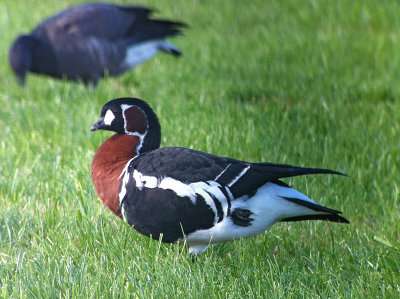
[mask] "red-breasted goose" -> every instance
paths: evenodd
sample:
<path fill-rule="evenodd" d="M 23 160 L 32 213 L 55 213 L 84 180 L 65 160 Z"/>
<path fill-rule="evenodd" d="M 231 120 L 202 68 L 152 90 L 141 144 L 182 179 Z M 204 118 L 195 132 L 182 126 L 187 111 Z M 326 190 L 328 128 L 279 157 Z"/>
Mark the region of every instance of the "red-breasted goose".
<path fill-rule="evenodd" d="M 91 175 L 97 193 L 108 208 L 139 232 L 149 237 L 171 243 L 186 241 L 191 254 L 200 254 L 210 245 L 260 234 L 279 221 L 324 220 L 335 222 L 348 223 L 347 219 L 339 215 L 341 212 L 321 206 L 306 196 L 290 187 L 279 179 L 295 176 L 310 174 L 342 174 L 332 170 L 266 163 L 250 163 L 181 147 L 160 147 L 161 131 L 157 116 L 146 102 L 135 98 L 121 98 L 110 101 L 103 106 L 98 122 L 91 127 L 91 131 L 106 130 L 117 132 L 99 147 L 92 162 Z"/>

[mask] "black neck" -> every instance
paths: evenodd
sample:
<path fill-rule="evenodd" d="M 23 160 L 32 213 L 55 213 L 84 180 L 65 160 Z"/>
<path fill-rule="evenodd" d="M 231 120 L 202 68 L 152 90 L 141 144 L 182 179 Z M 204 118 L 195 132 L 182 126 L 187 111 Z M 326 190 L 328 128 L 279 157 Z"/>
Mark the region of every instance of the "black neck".
<path fill-rule="evenodd" d="M 145 136 L 142 147 L 140 150 L 140 154 L 157 149 L 160 147 L 161 139 L 161 127 L 158 119 L 156 115 L 153 111 L 145 111 L 148 119 L 149 125 L 146 136 Z"/>

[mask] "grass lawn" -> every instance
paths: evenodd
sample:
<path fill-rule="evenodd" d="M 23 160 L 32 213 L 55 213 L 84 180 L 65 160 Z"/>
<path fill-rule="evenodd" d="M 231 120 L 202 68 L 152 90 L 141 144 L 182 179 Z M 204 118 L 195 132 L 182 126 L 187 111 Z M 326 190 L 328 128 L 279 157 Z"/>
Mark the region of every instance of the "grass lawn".
<path fill-rule="evenodd" d="M 16 35 L 29 31 L 44 18 L 79 1 L 40 1 L 4 0 L 0 4 L 0 298 L 60 297 L 171 298 L 317 298 L 400 298 L 400 6 L 398 1 L 354 0 L 327 1 L 323 0 L 196 1 L 138 0 L 134 2 L 157 8 L 156 16 L 186 21 L 190 26 L 185 36 L 170 39 L 184 54 L 179 60 L 169 55 L 161 55 L 120 77 L 101 80 L 96 90 L 86 89 L 82 84 L 65 82 L 35 75 L 28 76 L 27 88 L 23 89 L 16 84 L 7 61 L 8 49 Z M 148 101 L 158 114 L 163 129 L 162 146 L 183 146 L 254 162 L 260 161 L 328 168 L 347 173 L 349 177 L 319 175 L 284 180 L 323 205 L 343 211 L 350 225 L 321 222 L 280 223 L 258 237 L 210 247 L 193 265 L 185 246 L 160 244 L 137 233 L 103 206 L 94 190 L 90 177 L 90 164 L 95 151 L 111 132 L 90 133 L 90 127 L 98 118 L 102 105 L 109 100 L 120 96 L 135 96 Z M 127 4 L 132 1 L 116 1 Z"/>

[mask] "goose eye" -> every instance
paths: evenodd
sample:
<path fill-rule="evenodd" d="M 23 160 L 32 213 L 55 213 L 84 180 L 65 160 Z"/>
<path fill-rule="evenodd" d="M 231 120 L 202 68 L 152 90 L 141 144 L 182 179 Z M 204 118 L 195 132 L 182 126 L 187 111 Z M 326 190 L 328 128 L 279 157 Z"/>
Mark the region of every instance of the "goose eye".
<path fill-rule="evenodd" d="M 110 126 L 112 122 L 115 118 L 115 116 L 111 110 L 107 110 L 107 111 L 104 117 L 104 123 L 109 126 Z"/>

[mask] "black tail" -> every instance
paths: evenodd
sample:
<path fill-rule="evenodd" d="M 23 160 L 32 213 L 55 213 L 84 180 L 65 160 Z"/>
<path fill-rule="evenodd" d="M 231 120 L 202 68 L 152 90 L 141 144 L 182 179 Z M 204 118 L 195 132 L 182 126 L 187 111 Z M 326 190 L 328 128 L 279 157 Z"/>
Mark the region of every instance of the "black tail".
<path fill-rule="evenodd" d="M 184 22 L 165 20 L 148 19 L 148 13 L 144 13 L 142 14 L 136 15 L 136 19 L 125 35 L 132 43 L 137 43 L 142 42 L 147 40 L 158 39 L 162 39 L 171 36 L 182 34 L 182 29 L 187 26 Z"/>
<path fill-rule="evenodd" d="M 267 182 L 272 182 L 276 183 L 279 179 L 303 175 L 314 174 L 326 174 L 345 175 L 345 174 L 335 171 L 327 169 L 313 168 L 305 168 L 282 164 L 264 163 L 250 163 L 250 167 L 243 177 L 243 179 L 238 180 L 229 188 L 235 197 L 241 196 L 250 192 L 250 190 L 255 190 Z M 228 172 L 222 177 L 218 179 L 218 182 L 227 178 L 230 173 Z M 243 168 L 243 164 L 238 166 L 239 168 Z M 234 171 L 231 176 L 237 175 Z"/>
<path fill-rule="evenodd" d="M 279 221 L 284 222 L 300 221 L 311 220 L 323 220 L 332 222 L 343 223 L 349 223 L 349 221 L 345 218 L 339 215 L 335 214 L 325 214 L 327 215 L 321 214 L 323 215 L 314 215 L 298 216 L 285 218 Z"/>
<path fill-rule="evenodd" d="M 282 198 L 287 200 L 291 202 L 308 208 L 315 211 L 326 213 L 328 214 L 309 215 L 305 215 L 290 217 L 285 218 L 280 221 L 283 222 L 296 221 L 311 220 L 322 220 L 341 223 L 349 223 L 349 221 L 343 217 L 337 214 L 341 214 L 342 212 L 325 207 L 312 202 L 307 201 L 296 198 L 282 197 Z"/>
<path fill-rule="evenodd" d="M 270 175 L 275 177 L 276 179 L 297 176 L 301 175 L 316 174 L 331 174 L 347 176 L 347 175 L 340 172 L 335 171 L 327 169 L 315 168 L 308 168 L 298 167 L 290 165 L 285 164 L 263 163 L 255 163 L 251 165 L 261 172 L 266 172 Z"/>
<path fill-rule="evenodd" d="M 182 29 L 188 26 L 185 23 L 177 21 L 161 20 L 149 20 L 152 26 L 153 34 L 157 37 L 164 37 L 177 35 L 183 33 Z"/>

